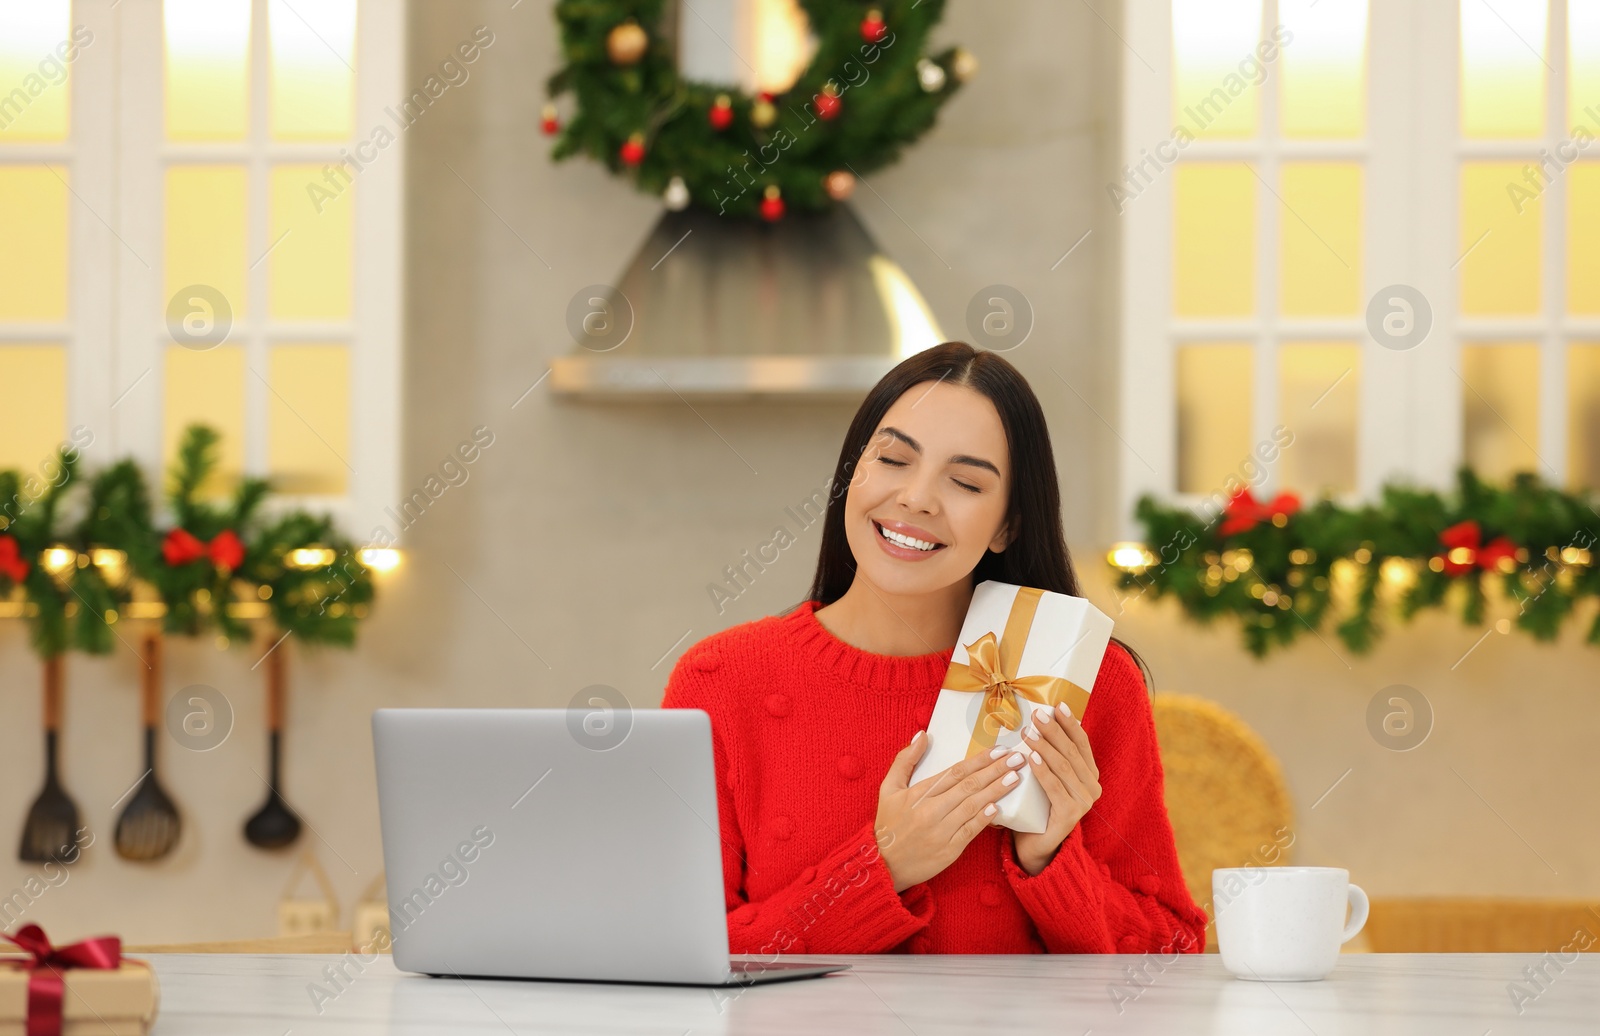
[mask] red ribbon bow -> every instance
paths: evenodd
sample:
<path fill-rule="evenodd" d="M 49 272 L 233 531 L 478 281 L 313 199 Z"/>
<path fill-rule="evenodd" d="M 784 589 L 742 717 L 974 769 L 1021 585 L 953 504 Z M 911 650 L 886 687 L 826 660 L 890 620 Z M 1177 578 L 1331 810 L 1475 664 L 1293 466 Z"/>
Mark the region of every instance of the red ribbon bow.
<path fill-rule="evenodd" d="M 120 936 L 103 936 L 55 949 L 40 926 L 30 923 L 6 938 L 31 955 L 32 960 L 4 962 L 30 972 L 27 1003 L 26 1036 L 60 1036 L 62 1028 L 62 1006 L 64 998 L 64 980 L 59 972 L 72 968 L 117 969 L 122 961 Z"/>
<path fill-rule="evenodd" d="M 1471 571 L 1475 566 L 1487 570 L 1498 568 L 1502 560 L 1510 557 L 1514 562 L 1517 548 L 1508 537 L 1500 536 L 1481 547 L 1482 531 L 1477 520 L 1469 519 L 1441 531 L 1439 540 L 1446 549 L 1438 557 L 1446 574 L 1458 575 Z"/>
<path fill-rule="evenodd" d="M 14 536 L 0 534 L 0 574 L 12 582 L 19 583 L 25 578 L 29 570 L 29 564 L 21 555 L 19 546 Z"/>
<path fill-rule="evenodd" d="M 1300 500 L 1295 494 L 1287 492 L 1280 493 L 1268 502 L 1257 501 L 1248 487 L 1241 487 L 1230 500 L 1224 511 L 1225 519 L 1218 532 L 1224 537 L 1248 530 L 1263 520 L 1270 520 L 1280 514 L 1286 516 L 1296 513 L 1300 507 Z"/>
<path fill-rule="evenodd" d="M 224 530 L 206 544 L 185 529 L 175 527 L 164 538 L 162 550 L 165 562 L 170 566 L 179 566 L 208 557 L 217 565 L 230 571 L 238 568 L 244 559 L 245 547 L 237 535 L 230 529 Z"/>

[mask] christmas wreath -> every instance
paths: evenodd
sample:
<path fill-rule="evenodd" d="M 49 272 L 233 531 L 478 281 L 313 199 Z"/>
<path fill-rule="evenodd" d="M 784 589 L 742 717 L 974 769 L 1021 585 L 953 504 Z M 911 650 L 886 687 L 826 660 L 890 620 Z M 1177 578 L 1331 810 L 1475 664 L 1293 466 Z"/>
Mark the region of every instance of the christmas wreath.
<path fill-rule="evenodd" d="M 1593 496 L 1552 488 L 1532 473 L 1517 474 L 1507 486 L 1490 485 L 1463 467 L 1452 495 L 1398 484 L 1385 485 L 1378 503 L 1348 508 L 1326 499 L 1306 508 L 1292 492 L 1262 501 L 1240 486 L 1222 507 L 1183 508 L 1144 497 L 1135 512 L 1145 529 L 1146 543 L 1120 545 L 1109 554 L 1120 587 L 1130 597 L 1175 598 L 1189 618 L 1206 624 L 1226 617 L 1239 622 L 1247 650 L 1258 657 L 1333 622 L 1336 635 L 1351 652 L 1367 653 L 1380 635 L 1386 615 L 1406 620 L 1426 609 L 1455 608 L 1466 625 L 1481 626 L 1492 616 L 1500 633 L 1515 627 L 1542 641 L 1553 640 L 1581 603 L 1600 601 L 1600 568 L 1594 564 L 1600 517 Z M 1587 643 L 1600 646 L 1599 613 L 1587 630 Z"/>
<path fill-rule="evenodd" d="M 679 0 L 559 0 L 555 8 L 566 64 L 548 80 L 543 130 L 557 136 L 553 160 L 585 152 L 677 211 L 692 203 L 722 214 L 778 221 L 789 209 L 821 211 L 850 196 L 857 176 L 887 165 L 933 124 L 941 106 L 977 69 L 972 54 L 956 46 L 928 56 L 922 50 L 944 7 L 944 0 L 886 0 L 870 5 L 852 0 L 798 0 L 818 44 L 810 64 L 785 93 L 751 95 L 729 85 L 689 81 L 679 76 L 673 42 L 662 29 L 664 3 Z M 563 124 L 555 99 L 571 92 L 575 107 Z"/>

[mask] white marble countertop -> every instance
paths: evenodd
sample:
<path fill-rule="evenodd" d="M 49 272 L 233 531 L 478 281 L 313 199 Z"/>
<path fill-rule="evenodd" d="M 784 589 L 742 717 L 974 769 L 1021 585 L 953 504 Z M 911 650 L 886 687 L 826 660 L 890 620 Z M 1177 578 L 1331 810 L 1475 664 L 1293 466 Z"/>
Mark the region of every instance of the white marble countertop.
<path fill-rule="evenodd" d="M 532 1033 L 623 1033 L 698 1034 L 847 1032 L 853 1034 L 1049 1033 L 1053 1036 L 1124 1033 L 1295 1034 L 1366 1036 L 1393 1033 L 1459 1034 L 1600 1033 L 1600 958 L 1587 953 L 1565 962 L 1533 954 L 1343 954 L 1329 979 L 1307 983 L 1261 983 L 1231 979 L 1214 953 L 1163 959 L 1137 956 L 906 956 L 784 957 L 851 962 L 851 970 L 822 978 L 719 990 L 676 987 L 424 977 L 397 972 L 386 955 L 358 972 L 350 962 L 337 990 L 323 972 L 344 958 L 321 955 L 147 954 L 161 981 L 161 1003 L 154 1036 L 359 1034 Z M 1523 968 L 1542 963 L 1546 977 L 1530 984 Z M 313 997 L 315 983 L 334 996 L 317 1009 Z M 1517 983 L 1525 993 L 1519 1015 L 1510 992 Z"/>

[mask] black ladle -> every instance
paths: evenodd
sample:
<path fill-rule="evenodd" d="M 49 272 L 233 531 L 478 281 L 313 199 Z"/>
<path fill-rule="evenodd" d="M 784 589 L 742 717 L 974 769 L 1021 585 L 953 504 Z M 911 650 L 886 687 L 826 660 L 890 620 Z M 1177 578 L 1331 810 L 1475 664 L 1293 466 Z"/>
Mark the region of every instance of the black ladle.
<path fill-rule="evenodd" d="M 267 723 L 269 734 L 269 794 L 264 806 L 245 823 L 244 833 L 247 841 L 261 849 L 278 849 L 290 845 L 298 838 L 302 825 L 297 815 L 290 809 L 280 793 L 280 746 L 285 694 L 284 657 L 287 648 L 281 642 L 269 650 L 266 660 L 266 689 Z"/>
<path fill-rule="evenodd" d="M 57 743 L 60 724 L 63 675 L 61 654 L 46 657 L 43 666 L 43 724 L 45 733 L 46 777 L 44 787 L 30 809 L 23 829 L 18 858 L 25 862 L 41 863 L 53 860 L 63 863 L 75 862 L 79 854 L 66 855 L 66 850 L 75 844 L 79 827 L 79 813 L 74 801 L 67 795 L 57 777 Z"/>
<path fill-rule="evenodd" d="M 162 641 L 159 634 L 151 633 L 145 637 L 144 670 L 141 675 L 142 714 L 146 768 L 137 792 L 119 817 L 115 830 L 114 847 L 119 856 L 133 861 L 151 861 L 164 857 L 176 847 L 181 831 L 181 818 L 174 804 L 160 784 L 155 771 L 155 745 L 162 674 L 161 655 Z"/>

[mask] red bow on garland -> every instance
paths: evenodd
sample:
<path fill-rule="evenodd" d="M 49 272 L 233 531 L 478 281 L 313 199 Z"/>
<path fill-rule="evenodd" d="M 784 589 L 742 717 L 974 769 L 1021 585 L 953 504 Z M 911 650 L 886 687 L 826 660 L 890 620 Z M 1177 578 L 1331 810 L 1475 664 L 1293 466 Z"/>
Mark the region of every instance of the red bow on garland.
<path fill-rule="evenodd" d="M 1287 492 L 1280 493 L 1267 503 L 1256 500 L 1248 487 L 1241 487 L 1230 500 L 1224 511 L 1225 518 L 1219 530 L 1220 535 L 1225 537 L 1248 530 L 1263 520 L 1270 520 L 1279 515 L 1287 516 L 1296 513 L 1300 507 L 1300 500 L 1295 494 Z"/>
<path fill-rule="evenodd" d="M 27 997 L 26 1036 L 60 1036 L 62 1028 L 62 1007 L 64 996 L 64 981 L 60 971 L 72 968 L 117 969 L 122 961 L 120 936 L 103 936 L 55 949 L 39 925 L 29 923 L 16 933 L 4 937 L 32 956 L 32 960 L 9 960 L 4 962 L 30 972 Z"/>
<path fill-rule="evenodd" d="M 245 547 L 237 535 L 230 529 L 224 530 L 206 544 L 183 528 L 173 528 L 164 538 L 162 550 L 165 562 L 170 566 L 178 566 L 209 557 L 217 565 L 231 571 L 238 568 L 245 556 Z"/>
<path fill-rule="evenodd" d="M 1503 559 L 1515 559 L 1517 548 L 1508 537 L 1500 536 L 1480 547 L 1482 531 L 1478 521 L 1469 518 L 1440 532 L 1439 540 L 1446 549 L 1436 557 L 1442 562 L 1442 571 L 1450 575 L 1458 575 L 1471 571 L 1475 566 L 1487 570 L 1498 568 Z"/>
<path fill-rule="evenodd" d="M 29 564 L 21 555 L 19 547 L 15 537 L 8 535 L 0 535 L 0 575 L 16 583 L 20 583 L 26 576 L 29 570 Z"/>

